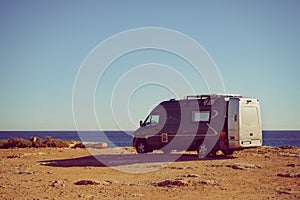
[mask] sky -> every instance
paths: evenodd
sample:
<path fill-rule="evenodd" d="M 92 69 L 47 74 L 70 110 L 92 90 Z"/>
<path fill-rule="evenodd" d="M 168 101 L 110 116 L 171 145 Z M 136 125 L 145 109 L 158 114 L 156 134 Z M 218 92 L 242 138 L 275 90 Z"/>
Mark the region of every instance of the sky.
<path fill-rule="evenodd" d="M 74 85 L 81 66 L 95 48 L 112 36 L 133 29 L 148 27 L 158 27 L 183 33 L 201 45 L 207 52 L 217 67 L 223 81 L 226 92 L 260 99 L 263 129 L 300 129 L 300 77 L 300 1 L 294 0 L 281 1 L 277 0 L 251 1 L 150 1 L 90 1 L 26 0 L 0 0 L 0 112 L 0 130 L 73 130 L 77 128 L 74 121 L 72 106 Z M 164 76 L 163 69 L 176 71 L 186 80 L 190 81 L 195 93 L 199 94 L 210 92 L 203 78 L 197 75 L 190 64 L 183 59 L 169 52 L 155 49 L 142 49 L 122 56 L 110 64 L 96 87 L 94 98 L 95 115 L 102 129 L 108 130 L 127 129 L 133 130 L 137 128 L 139 120 L 145 118 L 153 107 L 163 100 L 189 95 L 181 82 L 177 81 L 172 89 L 156 83 L 137 86 L 137 90 L 129 91 L 131 97 L 124 100 L 121 90 L 113 90 L 121 86 L 127 89 L 126 76 L 135 67 L 152 63 L 161 64 L 156 76 L 157 80 L 169 80 L 173 77 Z M 130 123 L 122 127 L 118 124 L 124 113 L 129 115 Z M 115 48 L 122 48 L 127 41 L 121 42 Z M 120 106 L 124 101 L 128 102 L 126 108 Z M 142 80 L 140 76 L 132 76 L 131 81 L 135 78 Z M 86 129 L 97 129 L 89 126 L 88 119 Z"/>

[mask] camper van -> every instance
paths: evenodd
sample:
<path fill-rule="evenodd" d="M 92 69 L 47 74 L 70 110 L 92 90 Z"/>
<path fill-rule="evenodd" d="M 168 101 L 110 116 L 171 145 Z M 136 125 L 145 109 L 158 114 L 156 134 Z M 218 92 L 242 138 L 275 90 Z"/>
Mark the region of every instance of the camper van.
<path fill-rule="evenodd" d="M 198 95 L 188 96 L 183 99 L 172 99 L 162 102 L 153 109 L 144 121 L 140 120 L 140 127 L 133 134 L 133 145 L 138 153 L 147 153 L 156 150 L 161 150 L 164 152 L 170 152 L 173 150 L 197 151 L 200 158 L 208 155 L 213 154 L 220 150 L 226 155 L 230 155 L 236 150 L 241 150 L 247 148 L 257 147 L 262 145 L 262 130 L 260 110 L 260 105 L 258 100 L 254 98 L 247 98 L 240 95 L 228 94 L 209 94 L 207 95 Z"/>

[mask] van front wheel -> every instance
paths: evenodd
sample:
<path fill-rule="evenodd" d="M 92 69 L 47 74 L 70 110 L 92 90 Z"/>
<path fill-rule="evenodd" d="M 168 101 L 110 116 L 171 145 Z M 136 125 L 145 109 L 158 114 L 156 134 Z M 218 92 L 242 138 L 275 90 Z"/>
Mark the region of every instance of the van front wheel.
<path fill-rule="evenodd" d="M 145 140 L 138 140 L 136 146 L 136 151 L 139 153 L 147 153 L 148 152 L 147 149 L 147 145 Z"/>

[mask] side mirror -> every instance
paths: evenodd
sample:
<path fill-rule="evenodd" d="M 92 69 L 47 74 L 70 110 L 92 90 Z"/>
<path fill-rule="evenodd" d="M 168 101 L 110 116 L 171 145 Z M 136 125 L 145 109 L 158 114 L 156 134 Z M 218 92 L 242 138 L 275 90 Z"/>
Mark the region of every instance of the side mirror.
<path fill-rule="evenodd" d="M 141 128 L 143 125 L 143 121 L 141 119 L 139 123 L 140 125 Z"/>

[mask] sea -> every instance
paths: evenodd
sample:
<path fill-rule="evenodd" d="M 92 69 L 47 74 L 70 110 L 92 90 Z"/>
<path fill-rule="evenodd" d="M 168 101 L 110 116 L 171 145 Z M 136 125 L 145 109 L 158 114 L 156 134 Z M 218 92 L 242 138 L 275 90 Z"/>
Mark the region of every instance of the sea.
<path fill-rule="evenodd" d="M 0 140 L 8 139 L 13 138 L 21 138 L 28 139 L 33 136 L 41 138 L 45 138 L 47 136 L 51 136 L 52 138 L 66 140 L 76 140 L 86 142 L 104 142 L 108 144 L 108 147 L 114 147 L 131 146 L 132 142 L 132 136 L 135 131 L 0 131 Z M 300 130 L 263 130 L 263 146 L 270 146 L 274 147 L 283 146 L 295 146 L 300 147 Z"/>

